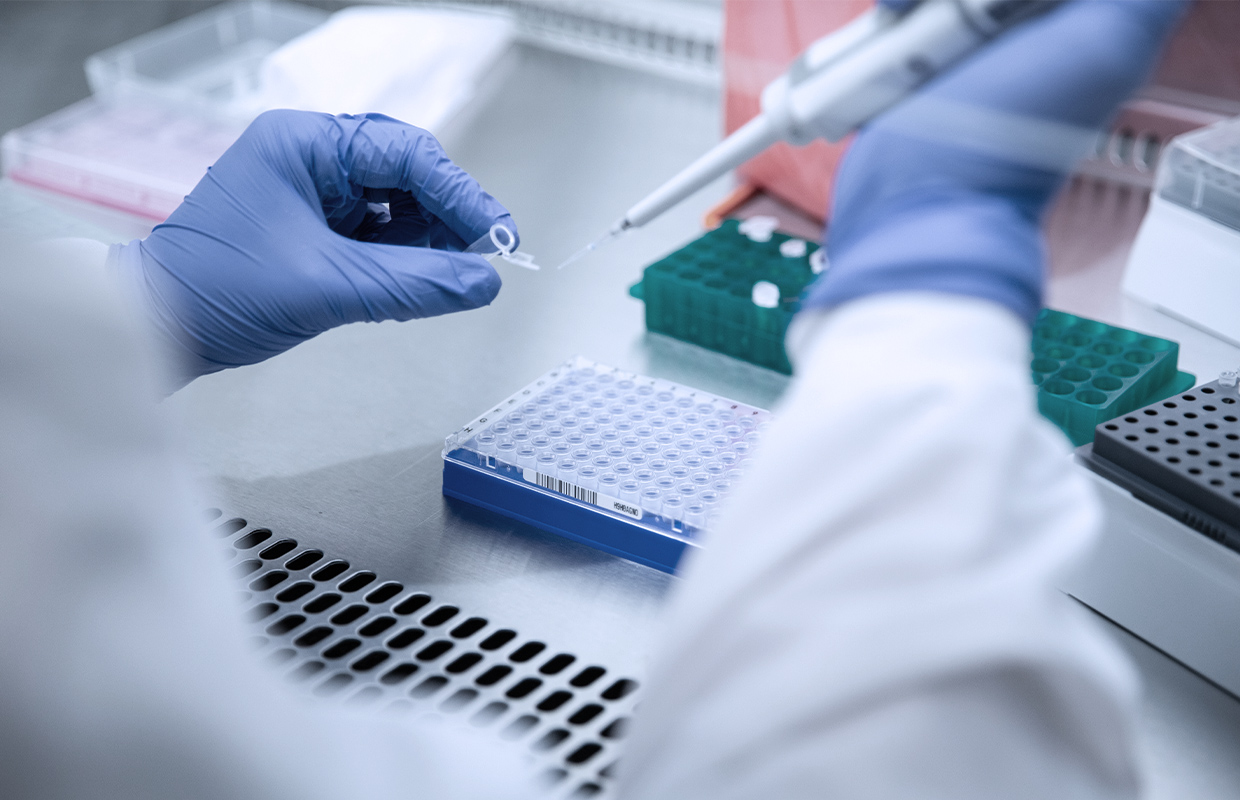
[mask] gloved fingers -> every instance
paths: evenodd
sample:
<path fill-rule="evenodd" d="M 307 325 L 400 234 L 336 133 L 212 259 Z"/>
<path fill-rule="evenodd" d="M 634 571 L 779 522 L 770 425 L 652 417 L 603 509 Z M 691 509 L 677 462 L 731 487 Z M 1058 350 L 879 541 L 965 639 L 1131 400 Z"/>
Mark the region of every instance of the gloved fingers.
<path fill-rule="evenodd" d="M 498 218 L 508 215 L 508 211 L 467 173 L 448 158 L 433 135 L 426 131 L 380 114 L 369 114 L 357 117 L 343 116 L 331 118 L 334 123 L 338 165 L 344 174 L 328 180 L 328 195 L 337 190 L 341 181 L 376 189 L 402 189 L 411 193 L 423 209 L 439 221 L 463 241 L 471 242 L 487 232 Z"/>
<path fill-rule="evenodd" d="M 394 189 L 389 191 L 389 208 L 392 218 L 377 241 L 388 244 L 425 247 L 458 252 L 469 246 L 463 239 L 430 213 L 413 197 L 412 193 L 402 190 Z"/>
<path fill-rule="evenodd" d="M 335 287 L 345 296 L 327 299 L 328 303 L 340 309 L 343 315 L 342 322 L 398 320 L 402 321 L 477 308 L 489 304 L 498 293 L 501 283 L 499 275 L 487 260 L 477 255 L 426 248 L 354 241 L 341 239 L 333 254 L 337 269 L 346 280 L 323 285 Z"/>
<path fill-rule="evenodd" d="M 1117 106 L 1145 82 L 1162 46 L 1188 7 L 1188 0 L 1069 0 L 1044 14 L 1022 24 L 938 80 L 922 94 L 987 107 L 991 109 L 1078 126 L 1095 127 L 1106 121 Z"/>
<path fill-rule="evenodd" d="M 922 2 L 922 0 L 876 0 L 876 6 L 900 14 L 904 13 Z"/>
<path fill-rule="evenodd" d="M 391 220 L 391 216 L 387 207 L 383 205 L 374 203 L 368 203 L 365 215 L 360 224 L 354 229 L 349 237 L 358 241 L 367 242 L 379 242 Z"/>

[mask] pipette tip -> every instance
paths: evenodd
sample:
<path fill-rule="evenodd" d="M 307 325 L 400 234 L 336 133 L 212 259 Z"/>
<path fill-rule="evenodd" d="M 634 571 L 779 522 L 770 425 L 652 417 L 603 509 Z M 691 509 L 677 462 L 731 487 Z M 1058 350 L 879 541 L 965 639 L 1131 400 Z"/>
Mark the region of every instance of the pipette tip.
<path fill-rule="evenodd" d="M 625 224 L 619 223 L 607 233 L 601 237 L 575 253 L 559 265 L 557 269 L 561 269 L 579 260 L 591 252 L 599 248 L 604 244 L 618 236 L 630 226 Z"/>

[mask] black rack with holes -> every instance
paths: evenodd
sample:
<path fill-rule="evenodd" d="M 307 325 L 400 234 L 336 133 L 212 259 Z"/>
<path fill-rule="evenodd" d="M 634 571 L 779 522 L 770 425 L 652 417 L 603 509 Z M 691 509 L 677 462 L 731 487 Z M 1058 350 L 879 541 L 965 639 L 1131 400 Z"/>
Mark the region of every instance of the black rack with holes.
<path fill-rule="evenodd" d="M 1078 450 L 1079 457 L 1091 470 L 1130 491 L 1135 497 L 1232 549 L 1240 552 L 1240 395 L 1235 387 L 1223 387 L 1214 381 L 1180 395 L 1173 396 L 1097 426 L 1093 443 Z"/>
<path fill-rule="evenodd" d="M 390 708 L 457 720 L 463 725 L 493 730 L 501 740 L 523 748 L 545 762 L 541 780 L 555 796 L 590 797 L 605 794 L 636 698 L 637 681 L 615 676 L 604 666 L 581 662 L 577 654 L 554 649 L 544 642 L 522 638 L 517 631 L 405 587 L 300 543 L 213 510 L 214 531 L 229 542 L 234 574 L 243 584 L 248 617 L 260 628 L 253 641 L 262 656 L 316 697 L 341 699 L 352 704 L 385 704 Z"/>

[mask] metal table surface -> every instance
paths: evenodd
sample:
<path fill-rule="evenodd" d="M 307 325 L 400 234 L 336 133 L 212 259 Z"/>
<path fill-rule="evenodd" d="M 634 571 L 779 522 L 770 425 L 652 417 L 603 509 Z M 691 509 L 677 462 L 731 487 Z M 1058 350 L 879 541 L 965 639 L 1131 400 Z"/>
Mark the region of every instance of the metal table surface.
<path fill-rule="evenodd" d="M 770 408 L 787 383 L 778 375 L 643 332 L 642 305 L 626 295 L 641 266 L 696 234 L 702 213 L 729 188 L 721 182 L 659 221 L 563 272 L 530 273 L 500 265 L 506 285 L 494 305 L 478 311 L 404 324 L 355 325 L 333 331 L 263 364 L 202 378 L 165 402 L 181 423 L 183 445 L 218 502 L 265 526 L 487 615 L 627 672 L 641 672 L 661 606 L 674 578 L 444 498 L 440 492 L 442 438 L 489 405 L 575 353 Z M 532 49 L 518 48 L 505 75 L 444 138 L 449 153 L 511 209 L 521 226 L 525 249 L 550 266 L 604 229 L 628 204 L 718 139 L 720 111 L 717 94 L 698 88 Z M 1240 703 L 1139 640 L 1108 624 L 1137 664 L 1146 686 L 1139 736 L 1148 767 L 1148 797 L 1235 797 L 1240 790 Z M 1186 368 L 1205 375 L 1237 360 L 1237 351 L 1149 310 L 1111 300 L 1106 307 L 1076 309 L 1181 340 Z M 6 186 L 0 189 L 0 208 L 60 213 L 53 225 L 68 233 L 138 235 L 142 225 Z"/>

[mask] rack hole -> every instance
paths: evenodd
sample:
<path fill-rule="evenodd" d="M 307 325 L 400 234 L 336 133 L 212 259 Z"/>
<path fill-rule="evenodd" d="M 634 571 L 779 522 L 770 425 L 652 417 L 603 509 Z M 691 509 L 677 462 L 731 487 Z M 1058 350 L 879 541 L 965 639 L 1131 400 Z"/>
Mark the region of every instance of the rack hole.
<path fill-rule="evenodd" d="M 415 642 L 423 636 L 425 632 L 421 629 L 417 628 L 407 628 L 394 636 L 386 642 L 386 646 L 393 649 L 402 649 L 410 645 Z"/>
<path fill-rule="evenodd" d="M 322 559 L 323 553 L 318 550 L 307 550 L 293 557 L 285 564 L 285 568 L 291 571 L 298 571 L 306 568 Z"/>
<path fill-rule="evenodd" d="M 521 699 L 527 696 L 541 686 L 543 682 L 539 679 L 533 678 L 524 678 L 509 689 L 506 694 L 509 698 L 516 699 Z"/>
<path fill-rule="evenodd" d="M 598 716 L 604 710 L 602 705 L 591 703 L 583 706 L 567 719 L 570 724 L 579 725 L 587 724 Z"/>
<path fill-rule="evenodd" d="M 394 582 L 388 582 L 377 587 L 367 594 L 365 598 L 366 602 L 376 604 L 385 602 L 401 592 L 404 588 L 402 584 Z"/>
<path fill-rule="evenodd" d="M 337 693 L 347 686 L 353 681 L 353 677 L 345 673 L 339 673 L 334 675 L 315 688 L 314 693 L 323 696 L 329 696 Z"/>
<path fill-rule="evenodd" d="M 630 694 L 636 689 L 638 684 L 634 681 L 629 679 L 620 679 L 607 688 L 601 695 L 604 699 L 611 701 L 621 699 Z"/>
<path fill-rule="evenodd" d="M 325 668 L 325 664 L 318 661 L 307 661 L 300 665 L 290 673 L 290 678 L 300 681 L 309 679 L 321 671 Z"/>
<path fill-rule="evenodd" d="M 272 536 L 272 531 L 265 529 L 257 529 L 236 540 L 233 544 L 234 548 L 240 550 L 252 549 Z"/>
<path fill-rule="evenodd" d="M 240 562 L 232 567 L 232 572 L 235 576 L 240 577 L 250 574 L 259 569 L 263 566 L 262 562 L 254 559 L 244 561 Z"/>
<path fill-rule="evenodd" d="M 542 665 L 539 671 L 544 674 L 549 675 L 557 674 L 562 671 L 576 660 L 574 656 L 562 653 L 555 656 Z"/>
<path fill-rule="evenodd" d="M 538 717 L 527 714 L 519 717 L 511 722 L 500 734 L 502 738 L 509 740 L 519 739 L 537 725 L 538 721 Z"/>
<path fill-rule="evenodd" d="M 453 648 L 453 643 L 443 640 L 439 640 L 422 649 L 416 656 L 419 660 L 426 661 L 431 661 L 436 659 L 448 652 Z"/>
<path fill-rule="evenodd" d="M 259 592 L 266 591 L 279 584 L 289 577 L 287 572 L 280 570 L 272 570 L 258 578 L 250 584 L 249 588 L 254 591 Z"/>
<path fill-rule="evenodd" d="M 314 580 L 322 582 L 334 579 L 344 572 L 349 568 L 349 562 L 342 560 L 333 560 L 317 569 L 311 576 Z"/>
<path fill-rule="evenodd" d="M 435 693 L 448 683 L 448 679 L 442 676 L 433 676 L 424 680 L 411 690 L 410 695 L 416 698 L 425 698 Z"/>
<path fill-rule="evenodd" d="M 349 593 L 359 590 L 374 581 L 377 577 L 374 573 L 363 571 L 355 574 L 340 583 L 337 588 L 342 592 Z"/>
<path fill-rule="evenodd" d="M 391 669 L 380 678 L 380 682 L 386 685 L 394 685 L 402 682 L 417 672 L 419 668 L 417 665 L 409 662 L 404 662 Z"/>
<path fill-rule="evenodd" d="M 256 606 L 248 612 L 249 618 L 253 621 L 258 621 L 276 612 L 280 608 L 277 604 L 268 602 L 260 604 Z"/>
<path fill-rule="evenodd" d="M 368 672 L 389 659 L 391 655 L 387 652 L 382 650 L 375 650 L 363 656 L 351 664 L 350 669 L 359 672 Z"/>
<path fill-rule="evenodd" d="M 247 523 L 246 520 L 239 518 L 233 518 L 215 527 L 214 532 L 221 537 L 226 537 L 232 535 L 246 527 Z"/>
<path fill-rule="evenodd" d="M 354 604 L 343 609 L 331 618 L 332 623 L 338 625 L 345 625 L 353 622 L 368 612 L 369 608 L 366 605 Z"/>
<path fill-rule="evenodd" d="M 501 648 L 516 637 L 516 632 L 508 629 L 502 629 L 492 633 L 478 645 L 482 650 L 492 651 Z"/>
<path fill-rule="evenodd" d="M 605 669 L 598 666 L 591 666 L 583 670 L 570 680 L 570 685 L 580 688 L 589 686 L 605 674 Z"/>
<path fill-rule="evenodd" d="M 533 658 L 545 649 L 545 644 L 534 641 L 525 643 L 510 654 L 509 659 L 514 662 L 519 663 L 523 663 L 528 661 Z"/>
<path fill-rule="evenodd" d="M 440 709 L 446 713 L 454 713 L 469 704 L 478 697 L 478 693 L 475 689 L 465 688 L 458 690 L 441 703 Z"/>
<path fill-rule="evenodd" d="M 384 632 L 396 624 L 396 618 L 389 616 L 381 616 L 370 621 L 360 628 L 358 632 L 361 636 L 372 637 Z"/>
<path fill-rule="evenodd" d="M 433 627 L 442 624 L 456 615 L 460 611 L 457 607 L 449 605 L 443 605 L 432 612 L 422 619 L 422 624 L 428 627 Z"/>
<path fill-rule="evenodd" d="M 271 663 L 278 664 L 286 662 L 296 656 L 296 651 L 289 648 L 282 648 L 269 654 L 268 659 Z"/>
<path fill-rule="evenodd" d="M 473 635 L 486 626 L 487 620 L 478 617 L 474 617 L 464 621 L 452 630 L 450 635 L 456 638 L 466 638 Z"/>
<path fill-rule="evenodd" d="M 587 743 L 582 745 L 570 754 L 566 759 L 569 763 L 576 764 L 581 764 L 586 762 L 593 758 L 596 754 L 602 750 L 602 746 L 596 743 Z"/>
<path fill-rule="evenodd" d="M 315 645 L 327 638 L 333 632 L 332 628 L 325 626 L 318 626 L 307 631 L 293 642 L 299 647 L 310 647 Z"/>
<path fill-rule="evenodd" d="M 363 644 L 360 640 L 353 638 L 346 638 L 336 643 L 323 652 L 323 657 L 334 660 L 342 657 L 352 652 Z"/>
<path fill-rule="evenodd" d="M 284 602 L 291 602 L 299 599 L 307 594 L 315 588 L 315 584 L 304 581 L 299 581 L 287 587 L 277 595 L 277 600 Z"/>
<path fill-rule="evenodd" d="M 379 699 L 383 694 L 382 690 L 374 686 L 365 686 L 348 699 L 348 703 L 358 705 L 366 705 Z"/>
<path fill-rule="evenodd" d="M 497 665 L 490 668 L 477 677 L 475 682 L 479 685 L 486 686 L 490 686 L 495 684 L 507 677 L 514 669 L 505 665 Z"/>
<path fill-rule="evenodd" d="M 465 672 L 482 660 L 482 655 L 475 653 L 468 653 L 459 657 L 450 663 L 444 670 L 450 673 L 457 674 Z"/>
<path fill-rule="evenodd" d="M 558 690 L 551 693 L 540 702 L 538 703 L 537 708 L 542 711 L 553 711 L 559 708 L 572 698 L 572 693 L 562 690 Z"/>
<path fill-rule="evenodd" d="M 605 727 L 600 733 L 602 737 L 610 739 L 622 739 L 627 732 L 628 720 L 624 717 L 615 719 Z"/>
<path fill-rule="evenodd" d="M 419 593 L 409 596 L 401 601 L 392 608 L 393 612 L 402 615 L 408 615 L 413 613 L 427 604 L 432 599 L 428 595 Z"/>
<path fill-rule="evenodd" d="M 493 701 L 485 706 L 471 718 L 470 723 L 475 726 L 482 727 L 492 724 L 494 722 L 508 710 L 508 705 L 498 701 Z"/>
<path fill-rule="evenodd" d="M 540 751 L 546 751 L 552 749 L 569 737 L 569 731 L 557 728 L 549 731 L 533 744 L 533 749 Z"/>
<path fill-rule="evenodd" d="M 341 595 L 333 593 L 325 593 L 309 601 L 302 609 L 309 613 L 319 613 L 329 608 L 334 605 L 342 599 Z"/>
<path fill-rule="evenodd" d="M 260 558 L 267 560 L 273 560 L 282 557 L 297 548 L 297 541 L 290 539 L 283 539 L 272 544 L 261 551 Z"/>
<path fill-rule="evenodd" d="M 302 624 L 307 620 L 305 616 L 298 614 L 290 614 L 273 623 L 267 627 L 266 632 L 272 636 L 281 636 L 288 633 Z"/>

